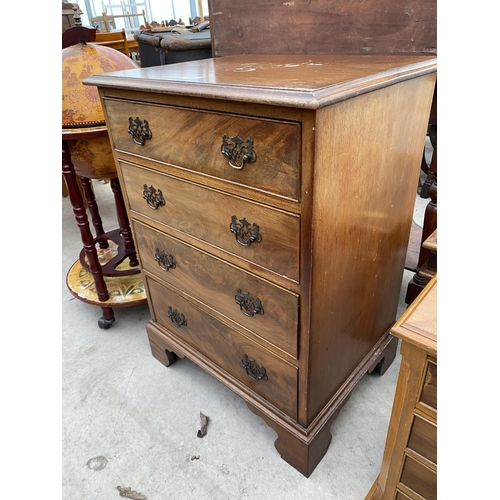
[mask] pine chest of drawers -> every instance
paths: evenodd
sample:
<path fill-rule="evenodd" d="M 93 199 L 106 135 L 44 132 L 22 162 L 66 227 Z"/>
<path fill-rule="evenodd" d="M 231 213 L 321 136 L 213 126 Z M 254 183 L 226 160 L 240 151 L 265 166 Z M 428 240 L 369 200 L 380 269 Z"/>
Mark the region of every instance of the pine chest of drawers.
<path fill-rule="evenodd" d="M 399 319 L 391 331 L 402 340 L 401 347 L 402 360 L 386 442 L 380 474 L 368 494 L 365 500 L 437 500 L 437 389 L 438 358 L 437 347 L 437 273 Z"/>
<path fill-rule="evenodd" d="M 278 434 L 275 445 L 282 458 L 308 477 L 327 451 L 331 438 L 329 426 L 361 376 L 375 369 L 382 373 L 395 357 L 395 342 L 389 332 L 395 318 L 425 135 L 435 81 L 436 60 L 426 56 L 249 56 L 233 56 L 92 76 L 85 83 L 98 86 L 142 269 L 152 318 L 146 329 L 154 356 L 168 367 L 176 357 L 188 357 L 240 395 Z"/>

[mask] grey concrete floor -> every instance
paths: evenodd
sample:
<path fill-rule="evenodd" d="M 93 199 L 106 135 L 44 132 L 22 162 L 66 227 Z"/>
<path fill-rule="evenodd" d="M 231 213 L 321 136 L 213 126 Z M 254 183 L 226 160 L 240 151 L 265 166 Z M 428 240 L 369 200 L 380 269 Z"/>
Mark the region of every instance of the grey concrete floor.
<path fill-rule="evenodd" d="M 248 409 L 243 400 L 186 358 L 167 368 L 152 357 L 145 330 L 149 317 L 147 304 L 115 310 L 116 321 L 109 330 L 101 330 L 97 324 L 101 309 L 82 302 L 71 295 L 65 284 L 66 273 L 77 258 L 82 246 L 69 198 L 62 198 L 62 500 L 108 500 L 121 497 L 117 487 L 130 488 L 150 500 L 183 499 L 234 500 L 252 499 L 267 500 L 321 499 L 336 500 L 363 500 L 379 473 L 400 363 L 399 352 L 394 363 L 384 375 L 365 375 L 331 427 L 332 442 L 325 456 L 308 480 L 281 459 L 274 447 L 276 433 Z M 93 182 L 106 230 L 118 227 L 109 183 Z M 405 310 L 404 297 L 412 273 L 405 271 L 402 281 L 398 315 Z M 414 220 L 420 225 L 427 201 L 416 196 Z M 210 418 L 206 436 L 201 439 L 196 436 L 200 425 L 200 411 Z"/>

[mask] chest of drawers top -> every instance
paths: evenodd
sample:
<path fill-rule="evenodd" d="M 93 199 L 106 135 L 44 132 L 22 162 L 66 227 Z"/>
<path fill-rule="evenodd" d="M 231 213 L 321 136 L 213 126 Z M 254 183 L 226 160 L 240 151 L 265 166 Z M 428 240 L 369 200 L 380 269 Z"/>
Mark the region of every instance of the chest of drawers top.
<path fill-rule="evenodd" d="M 105 88 L 130 89 L 197 97 L 204 97 L 242 102 L 248 102 L 315 109 L 398 82 L 436 71 L 437 59 L 432 56 L 390 55 L 310 55 L 255 55 L 231 56 L 187 62 L 180 64 L 106 73 L 89 77 L 84 83 Z"/>

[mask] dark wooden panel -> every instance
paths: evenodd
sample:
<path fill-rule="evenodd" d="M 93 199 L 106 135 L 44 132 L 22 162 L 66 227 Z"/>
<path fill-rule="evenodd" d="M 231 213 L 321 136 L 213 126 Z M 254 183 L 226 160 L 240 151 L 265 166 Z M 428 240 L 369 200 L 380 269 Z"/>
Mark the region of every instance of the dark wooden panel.
<path fill-rule="evenodd" d="M 212 40 L 214 56 L 257 53 L 275 53 L 284 54 L 303 53 L 318 54 L 325 53 L 348 54 L 401 53 L 436 53 L 437 41 L 437 25 L 436 0 L 379 0 L 367 2 L 363 0 L 350 0 L 342 2 L 333 2 L 325 0 L 312 0 L 307 2 L 299 0 L 281 1 L 253 0 L 250 11 L 247 3 L 228 0 L 209 0 Z"/>

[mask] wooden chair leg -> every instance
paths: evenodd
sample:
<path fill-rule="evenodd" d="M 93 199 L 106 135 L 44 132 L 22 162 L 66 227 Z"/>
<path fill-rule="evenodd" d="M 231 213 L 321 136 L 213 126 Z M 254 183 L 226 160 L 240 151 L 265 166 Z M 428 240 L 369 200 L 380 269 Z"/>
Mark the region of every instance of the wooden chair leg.
<path fill-rule="evenodd" d="M 411 304 L 427 284 L 431 277 L 426 273 L 423 270 L 430 258 L 431 252 L 423 246 L 424 241 L 437 229 L 437 176 L 434 176 L 433 182 L 430 189 L 430 200 L 425 211 L 420 250 L 418 264 L 416 272 L 411 281 L 409 282 L 405 299 L 406 304 Z M 436 164 L 433 157 L 433 162 L 431 162 L 431 168 L 436 168 Z M 437 151 L 437 144 L 435 145 L 434 155 Z"/>

